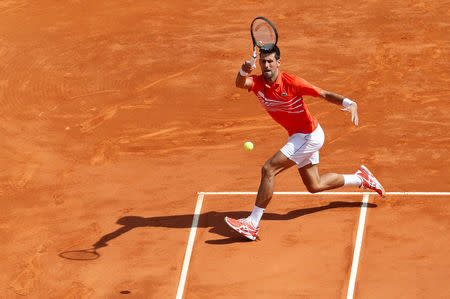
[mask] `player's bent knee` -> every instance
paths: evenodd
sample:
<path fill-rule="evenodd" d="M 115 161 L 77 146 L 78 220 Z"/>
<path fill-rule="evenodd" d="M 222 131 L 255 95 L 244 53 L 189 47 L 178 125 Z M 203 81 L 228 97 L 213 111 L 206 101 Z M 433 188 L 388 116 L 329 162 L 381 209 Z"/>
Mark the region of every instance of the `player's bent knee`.
<path fill-rule="evenodd" d="M 316 193 L 322 191 L 322 190 L 319 185 L 313 184 L 309 184 L 311 185 L 306 185 L 306 187 L 308 191 L 308 192 L 312 193 Z"/>
<path fill-rule="evenodd" d="M 262 176 L 270 176 L 271 174 L 271 170 L 270 165 L 267 164 L 269 163 L 265 163 L 262 167 L 261 170 Z"/>
<path fill-rule="evenodd" d="M 275 174 L 275 170 L 271 165 L 270 161 L 269 159 L 262 167 L 262 175 L 265 176 L 274 176 Z"/>

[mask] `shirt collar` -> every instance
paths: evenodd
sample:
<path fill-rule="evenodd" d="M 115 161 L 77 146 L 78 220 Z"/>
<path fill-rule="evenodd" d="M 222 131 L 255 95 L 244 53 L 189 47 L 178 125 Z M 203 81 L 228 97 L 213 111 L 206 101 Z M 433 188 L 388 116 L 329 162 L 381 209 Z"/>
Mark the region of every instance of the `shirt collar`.
<path fill-rule="evenodd" d="M 282 85 L 282 75 L 281 71 L 278 71 L 277 79 L 275 81 L 272 85 L 269 85 L 266 81 L 265 84 L 266 86 L 276 88 L 274 87 L 278 87 Z M 264 80 L 265 82 L 265 79 Z"/>

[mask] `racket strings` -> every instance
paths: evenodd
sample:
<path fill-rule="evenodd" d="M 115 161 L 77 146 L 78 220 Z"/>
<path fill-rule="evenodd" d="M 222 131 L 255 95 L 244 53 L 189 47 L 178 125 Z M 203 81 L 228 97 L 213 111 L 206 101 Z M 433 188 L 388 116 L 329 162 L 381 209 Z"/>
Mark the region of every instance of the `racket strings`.
<path fill-rule="evenodd" d="M 275 44 L 276 42 L 276 34 L 271 25 L 266 22 L 267 21 L 261 20 L 256 20 L 252 25 L 252 31 L 253 37 L 256 43 L 261 47 L 265 45 L 271 44 Z"/>

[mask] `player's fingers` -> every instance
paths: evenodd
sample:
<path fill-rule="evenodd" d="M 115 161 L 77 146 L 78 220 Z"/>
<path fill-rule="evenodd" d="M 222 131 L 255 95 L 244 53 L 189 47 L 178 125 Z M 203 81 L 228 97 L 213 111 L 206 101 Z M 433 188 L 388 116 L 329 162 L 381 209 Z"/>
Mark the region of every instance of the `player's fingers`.
<path fill-rule="evenodd" d="M 243 71 L 244 71 L 248 73 L 252 71 L 253 69 L 251 63 L 248 61 L 246 61 L 242 66 Z"/>
<path fill-rule="evenodd" d="M 357 127 L 358 123 L 358 117 L 356 113 L 354 114 L 352 114 L 352 120 L 355 126 L 356 125 Z"/>
<path fill-rule="evenodd" d="M 350 112 L 351 114 L 351 120 L 353 124 L 354 122 L 354 125 L 358 125 L 358 116 L 357 111 L 350 109 L 350 105 L 349 107 L 342 108 L 339 110 L 346 112 Z"/>

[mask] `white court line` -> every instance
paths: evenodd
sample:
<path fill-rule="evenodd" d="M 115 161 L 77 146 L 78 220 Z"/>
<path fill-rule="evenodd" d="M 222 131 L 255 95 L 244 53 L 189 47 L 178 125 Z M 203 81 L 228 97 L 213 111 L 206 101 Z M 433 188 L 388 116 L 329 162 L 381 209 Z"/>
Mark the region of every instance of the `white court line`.
<path fill-rule="evenodd" d="M 353 297 L 354 288 L 356 280 L 356 275 L 361 247 L 364 228 L 366 211 L 369 195 L 378 195 L 374 192 L 323 192 L 314 194 L 307 192 L 273 192 L 277 195 L 363 195 L 363 203 L 359 220 L 357 238 L 355 246 L 351 272 L 347 297 L 348 299 Z M 198 192 L 198 196 L 192 224 L 189 237 L 180 279 L 177 292 L 176 299 L 182 299 L 183 294 L 194 243 L 201 209 L 203 201 L 205 195 L 256 195 L 258 192 Z M 450 196 L 450 192 L 387 192 L 386 195 L 427 195 Z"/>
<path fill-rule="evenodd" d="M 179 283 L 176 298 L 178 299 L 182 299 L 186 280 L 188 270 L 193 247 L 199 219 L 201 209 L 203 201 L 204 195 L 199 193 L 197 201 L 193 219 L 189 237 L 185 257 Z"/>
<path fill-rule="evenodd" d="M 275 195 L 333 195 L 369 195 L 373 194 L 374 196 L 378 194 L 374 192 L 321 192 L 317 193 L 301 192 L 274 192 Z M 450 192 L 386 192 L 386 195 L 430 195 L 445 196 L 449 196 Z M 258 192 L 198 192 L 198 194 L 209 195 L 256 195 Z"/>
<path fill-rule="evenodd" d="M 347 299 L 353 299 L 354 290 L 356 281 L 356 277 L 358 268 L 360 254 L 364 230 L 366 214 L 369 195 L 365 194 L 363 197 L 363 203 L 361 208 L 358 227 L 357 234 L 353 256 L 351 271 L 348 288 L 347 295 Z"/>

